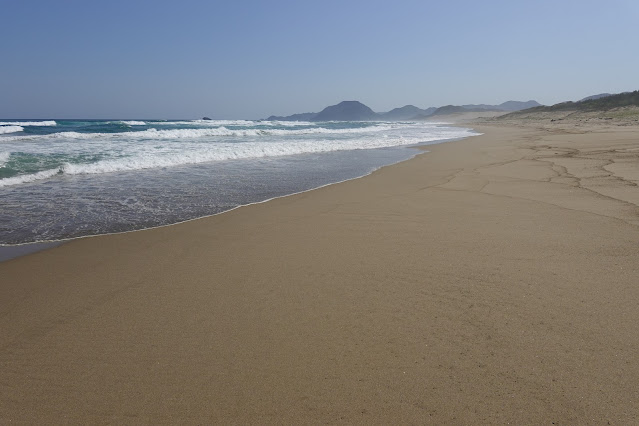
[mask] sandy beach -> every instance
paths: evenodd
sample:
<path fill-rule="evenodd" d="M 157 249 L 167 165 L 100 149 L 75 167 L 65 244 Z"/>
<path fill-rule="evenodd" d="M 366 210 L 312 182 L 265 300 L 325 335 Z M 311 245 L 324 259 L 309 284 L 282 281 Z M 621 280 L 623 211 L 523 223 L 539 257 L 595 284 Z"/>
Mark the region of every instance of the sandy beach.
<path fill-rule="evenodd" d="M 606 125 L 510 125 L 477 124 L 483 136 L 427 147 L 429 152 L 362 178 L 181 224 L 152 230 L 75 240 L 57 247 L 0 263 L 0 424 L 146 423 L 227 424 L 630 424 L 639 423 L 639 189 L 639 127 Z"/>

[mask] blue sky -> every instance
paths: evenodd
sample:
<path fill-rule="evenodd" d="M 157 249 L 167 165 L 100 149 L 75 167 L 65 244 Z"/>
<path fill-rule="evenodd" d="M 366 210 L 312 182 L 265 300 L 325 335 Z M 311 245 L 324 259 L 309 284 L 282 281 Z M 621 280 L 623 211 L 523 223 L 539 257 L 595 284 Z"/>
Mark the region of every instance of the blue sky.
<path fill-rule="evenodd" d="M 257 118 L 318 110 L 342 100 L 359 100 L 379 112 L 410 103 L 420 107 L 533 99 L 545 104 L 578 99 L 591 94 L 639 89 L 639 3 L 635 0 L 582 1 L 562 0 L 516 1 L 373 1 L 228 1 L 63 1 L 0 0 L 0 118 L 197 118 L 205 115 L 215 118 Z"/>

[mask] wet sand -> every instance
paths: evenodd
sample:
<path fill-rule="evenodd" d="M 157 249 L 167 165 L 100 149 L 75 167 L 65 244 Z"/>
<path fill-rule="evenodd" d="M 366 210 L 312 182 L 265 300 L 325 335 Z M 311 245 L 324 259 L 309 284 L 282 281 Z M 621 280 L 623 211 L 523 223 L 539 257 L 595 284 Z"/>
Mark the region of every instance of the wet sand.
<path fill-rule="evenodd" d="M 428 147 L 429 153 L 380 170 L 367 177 L 239 209 L 220 215 L 165 228 L 76 240 L 48 250 L 0 263 L 0 423 L 173 423 L 296 424 L 303 423 L 564 424 L 631 424 L 639 422 L 639 279 L 639 128 L 635 126 L 548 127 L 479 125 L 484 136 Z"/>

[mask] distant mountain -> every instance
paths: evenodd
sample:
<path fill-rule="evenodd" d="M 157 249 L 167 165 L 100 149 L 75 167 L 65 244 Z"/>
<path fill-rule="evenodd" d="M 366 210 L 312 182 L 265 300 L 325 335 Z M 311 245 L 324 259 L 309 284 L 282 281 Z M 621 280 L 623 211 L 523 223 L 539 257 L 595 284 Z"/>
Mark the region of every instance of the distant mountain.
<path fill-rule="evenodd" d="M 500 110 L 496 105 L 478 104 L 469 104 L 465 105 L 461 105 L 461 108 L 463 108 L 467 110 L 478 111 L 487 111 Z"/>
<path fill-rule="evenodd" d="M 367 106 L 357 101 L 343 101 L 338 104 L 327 107 L 318 113 L 305 113 L 295 114 L 288 116 L 271 116 L 266 120 L 273 121 L 368 121 L 381 119 L 380 116 Z"/>
<path fill-rule="evenodd" d="M 417 117 L 428 116 L 432 114 L 437 108 L 431 107 L 426 109 L 422 109 L 412 105 L 407 105 L 400 108 L 396 108 L 388 112 L 379 114 L 379 118 L 383 120 L 393 121 L 398 120 L 409 120 L 413 119 Z"/>
<path fill-rule="evenodd" d="M 435 116 L 455 114 L 470 112 L 480 112 L 497 111 L 508 112 L 517 111 L 542 105 L 533 100 L 524 102 L 520 101 L 507 101 L 499 105 L 477 104 L 470 104 L 458 106 L 454 105 L 449 105 L 438 108 L 429 115 L 431 116 Z M 423 117 L 423 116 L 418 119 L 425 119 L 429 117 Z"/>
<path fill-rule="evenodd" d="M 507 101 L 497 106 L 498 109 L 506 111 L 517 111 L 526 109 L 534 107 L 543 106 L 535 100 L 530 100 L 525 102 L 519 101 Z"/>
<path fill-rule="evenodd" d="M 436 109 L 430 116 L 445 115 L 467 112 L 472 110 L 471 108 L 467 108 L 463 106 L 462 106 L 446 105 L 448 106 L 443 106 Z"/>
<path fill-rule="evenodd" d="M 462 107 L 468 110 L 477 111 L 516 111 L 533 107 L 542 105 L 537 102 L 538 101 L 530 100 L 525 102 L 519 101 L 507 101 L 497 105 L 478 104 L 462 105 Z"/>
<path fill-rule="evenodd" d="M 343 101 L 336 105 L 327 107 L 319 113 L 313 117 L 313 121 L 366 121 L 379 119 L 379 116 L 371 109 L 367 106 L 357 101 Z"/>
<path fill-rule="evenodd" d="M 476 112 L 499 111 L 503 110 L 498 110 L 494 108 L 487 108 L 479 106 L 478 107 L 464 106 L 447 105 L 436 109 L 430 116 L 448 115 L 453 114 L 457 114 L 469 112 Z"/>
<path fill-rule="evenodd" d="M 434 115 L 443 115 L 470 112 L 499 111 L 510 112 L 542 105 L 533 100 L 525 102 L 517 101 L 508 101 L 498 105 L 476 104 L 458 106 L 449 105 L 438 108 L 432 107 L 422 109 L 412 105 L 408 105 L 383 113 L 375 113 L 372 109 L 358 101 L 343 101 L 338 104 L 327 107 L 319 113 L 301 113 L 288 116 L 271 116 L 266 120 L 273 121 L 375 121 L 422 120 Z"/>
<path fill-rule="evenodd" d="M 271 116 L 266 119 L 269 121 L 313 121 L 313 119 L 318 113 L 297 113 L 299 114 L 294 114 L 290 116 Z"/>

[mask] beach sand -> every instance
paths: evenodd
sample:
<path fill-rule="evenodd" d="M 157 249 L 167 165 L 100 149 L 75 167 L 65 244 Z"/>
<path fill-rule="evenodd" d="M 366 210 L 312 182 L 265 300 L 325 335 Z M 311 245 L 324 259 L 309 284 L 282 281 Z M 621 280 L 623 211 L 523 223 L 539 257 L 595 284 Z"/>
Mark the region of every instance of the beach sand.
<path fill-rule="evenodd" d="M 152 230 L 75 240 L 59 247 L 0 263 L 0 423 L 45 424 L 99 423 L 300 424 L 347 423 L 518 424 L 639 424 L 639 188 L 639 126 L 510 126 L 478 125 L 483 136 L 427 147 L 430 152 L 359 179 L 185 223 Z"/>

